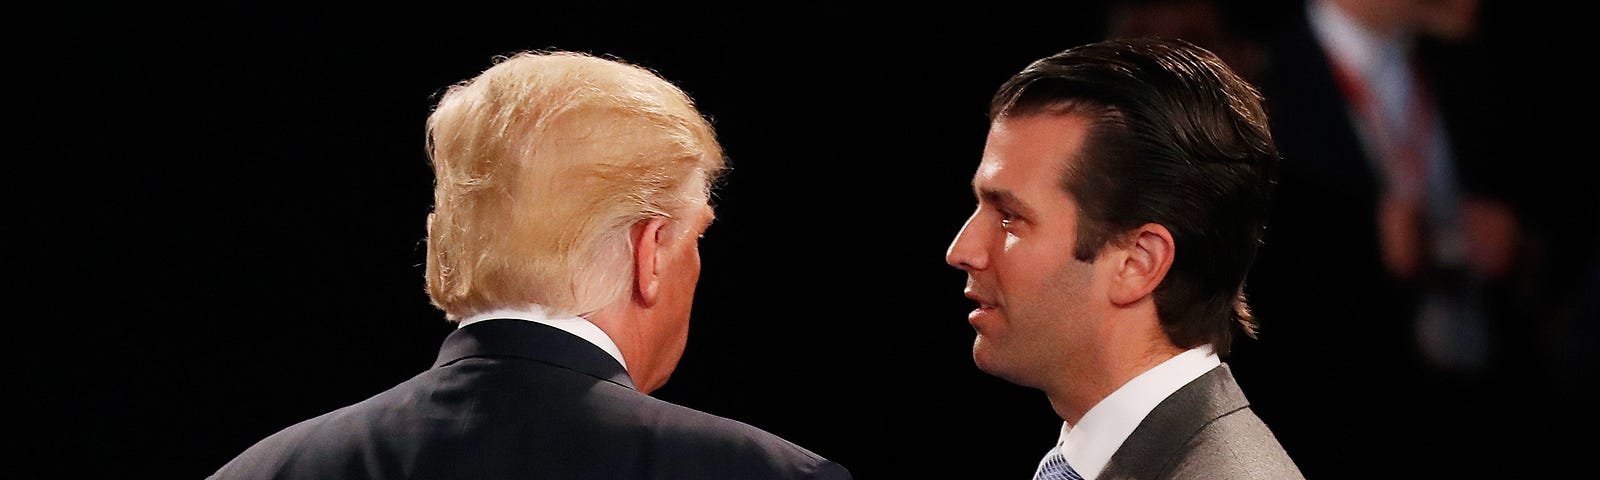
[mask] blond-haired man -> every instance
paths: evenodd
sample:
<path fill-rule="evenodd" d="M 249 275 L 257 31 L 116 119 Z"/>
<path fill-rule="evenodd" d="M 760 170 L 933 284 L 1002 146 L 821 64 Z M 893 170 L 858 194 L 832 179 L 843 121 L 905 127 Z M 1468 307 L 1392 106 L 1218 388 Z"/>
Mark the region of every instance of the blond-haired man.
<path fill-rule="evenodd" d="M 367 400 L 300 423 L 264 439 L 221 468 L 212 478 L 615 478 L 820 479 L 851 478 L 842 466 L 753 426 L 657 400 L 646 394 L 665 384 L 685 349 L 691 304 L 700 269 L 698 240 L 713 218 L 708 192 L 725 165 L 714 131 L 684 92 L 650 71 L 628 63 L 569 52 L 525 52 L 503 59 L 475 78 L 450 88 L 428 120 L 428 145 L 436 176 L 435 209 L 428 219 L 427 290 L 434 304 L 460 327 L 446 338 L 433 368 Z"/>

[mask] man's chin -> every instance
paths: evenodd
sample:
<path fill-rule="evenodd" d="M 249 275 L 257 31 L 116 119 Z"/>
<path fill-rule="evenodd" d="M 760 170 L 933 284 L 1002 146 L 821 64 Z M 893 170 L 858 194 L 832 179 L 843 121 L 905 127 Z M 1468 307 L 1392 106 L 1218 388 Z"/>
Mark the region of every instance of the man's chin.
<path fill-rule="evenodd" d="M 983 337 L 980 336 L 974 345 L 973 353 L 974 362 L 979 370 L 987 374 L 1017 385 L 1032 388 L 1038 388 L 1034 381 L 1030 381 L 1028 376 L 1023 375 L 1023 370 L 1013 363 L 1008 363 L 999 358 L 997 346 L 992 343 L 985 345 Z"/>
<path fill-rule="evenodd" d="M 996 354 L 993 342 L 987 340 L 980 334 L 975 340 L 973 347 L 973 360 L 978 369 L 983 372 L 990 375 L 1004 378 L 1003 369 L 1000 362 L 995 358 Z"/>

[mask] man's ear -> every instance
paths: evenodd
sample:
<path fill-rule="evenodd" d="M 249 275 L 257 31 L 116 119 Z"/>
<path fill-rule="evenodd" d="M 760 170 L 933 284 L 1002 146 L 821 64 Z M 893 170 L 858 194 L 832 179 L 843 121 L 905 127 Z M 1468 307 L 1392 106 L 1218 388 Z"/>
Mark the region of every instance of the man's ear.
<path fill-rule="evenodd" d="M 659 263 L 658 253 L 661 249 L 661 243 L 665 234 L 664 227 L 667 219 L 657 217 L 635 223 L 632 228 L 630 241 L 633 245 L 633 264 L 635 271 L 635 291 L 642 304 L 647 307 L 654 305 L 658 300 L 660 280 L 658 271 Z"/>
<path fill-rule="evenodd" d="M 1110 289 L 1111 301 L 1118 305 L 1128 305 L 1147 297 L 1158 287 L 1171 267 L 1175 254 L 1175 243 L 1169 231 L 1162 225 L 1149 223 L 1130 232 L 1114 246 L 1118 254 L 1112 257 L 1116 262 Z"/>

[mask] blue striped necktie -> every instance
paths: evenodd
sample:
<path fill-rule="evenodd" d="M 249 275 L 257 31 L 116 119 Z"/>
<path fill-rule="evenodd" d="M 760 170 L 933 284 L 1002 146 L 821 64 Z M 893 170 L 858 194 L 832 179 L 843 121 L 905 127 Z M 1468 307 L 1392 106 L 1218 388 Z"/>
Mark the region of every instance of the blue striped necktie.
<path fill-rule="evenodd" d="M 1083 480 L 1082 476 L 1075 471 L 1068 463 L 1059 445 L 1050 450 L 1042 461 L 1033 480 Z"/>

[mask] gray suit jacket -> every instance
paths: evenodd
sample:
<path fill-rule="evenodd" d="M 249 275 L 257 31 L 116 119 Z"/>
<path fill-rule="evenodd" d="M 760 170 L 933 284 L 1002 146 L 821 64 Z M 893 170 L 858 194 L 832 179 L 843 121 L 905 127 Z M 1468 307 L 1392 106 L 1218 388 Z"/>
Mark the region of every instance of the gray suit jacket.
<path fill-rule="evenodd" d="M 1222 364 L 1178 390 L 1152 410 L 1112 456 L 1097 480 L 1212 479 L 1304 479 L 1298 468 L 1281 446 L 1275 436 L 1253 411 L 1226 364 Z"/>

